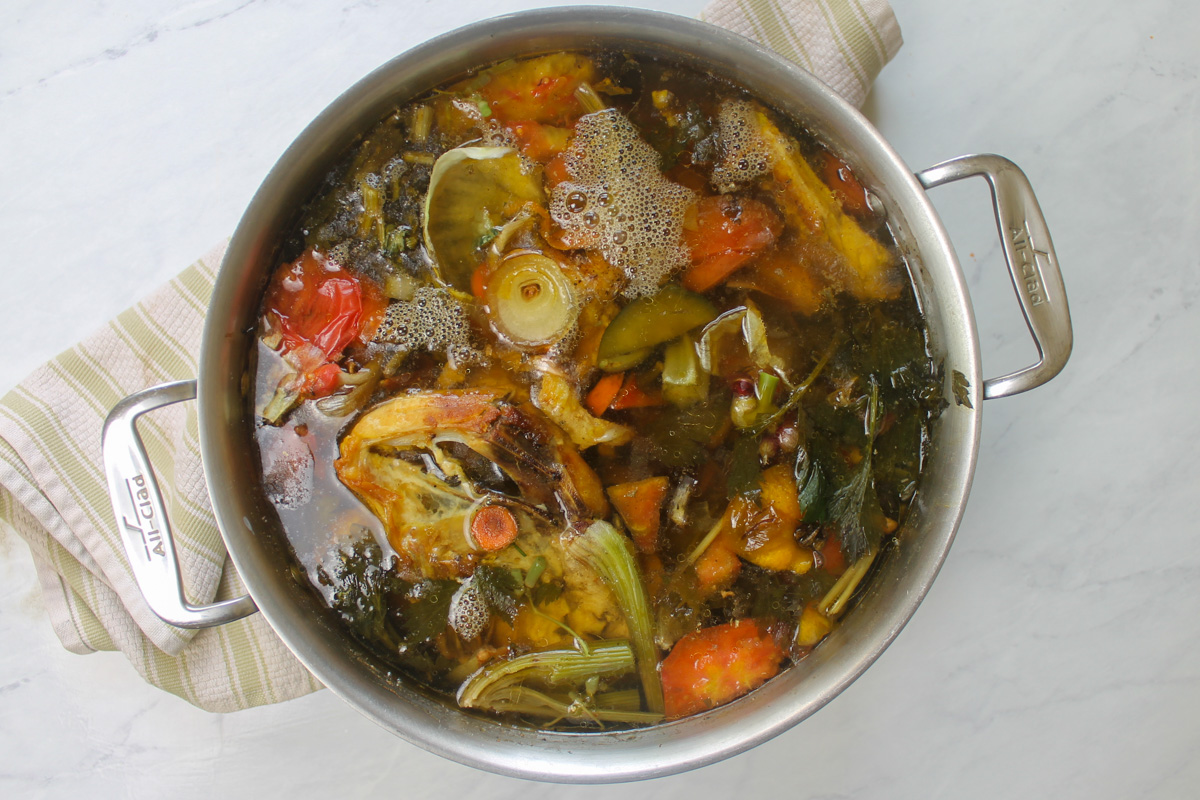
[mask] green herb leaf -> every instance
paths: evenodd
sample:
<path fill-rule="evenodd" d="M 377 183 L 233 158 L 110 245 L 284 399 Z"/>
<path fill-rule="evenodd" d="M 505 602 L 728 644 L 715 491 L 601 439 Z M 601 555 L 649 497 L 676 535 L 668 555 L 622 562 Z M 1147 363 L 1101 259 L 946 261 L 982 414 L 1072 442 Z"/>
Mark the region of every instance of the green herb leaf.
<path fill-rule="evenodd" d="M 476 248 L 481 248 L 486 246 L 492 242 L 499 234 L 502 228 L 497 226 L 492 226 L 480 236 L 476 243 Z"/>
<path fill-rule="evenodd" d="M 866 414 L 867 442 L 863 459 L 851 480 L 832 495 L 829 504 L 829 516 L 837 528 L 843 551 L 850 562 L 855 562 L 875 546 L 879 537 L 879 524 L 882 514 L 874 487 L 872 464 L 874 445 L 882 416 L 879 412 L 879 389 L 877 381 L 871 375 L 870 382 L 871 390 Z"/>
<path fill-rule="evenodd" d="M 400 604 L 393 612 L 393 616 L 398 617 L 405 644 L 417 644 L 430 640 L 445 629 L 451 600 L 459 584 L 452 580 L 439 580 L 427 579 L 414 584 L 405 598 L 406 602 Z"/>
<path fill-rule="evenodd" d="M 509 623 L 513 622 L 519 610 L 519 599 L 524 585 L 510 570 L 486 564 L 480 566 L 476 571 L 473 579 L 480 596 L 489 609 L 505 618 Z"/>
<path fill-rule="evenodd" d="M 564 590 L 564 584 L 557 580 L 541 580 L 535 585 L 530 592 L 530 598 L 535 606 L 542 606 L 554 601 L 559 598 Z"/>
<path fill-rule="evenodd" d="M 731 498 L 741 495 L 757 494 L 761 471 L 759 459 L 759 441 L 756 436 L 743 434 L 735 441 L 731 456 L 727 486 L 727 496 Z"/>
<path fill-rule="evenodd" d="M 804 521 L 811 523 L 823 522 L 828 519 L 828 513 L 825 494 L 825 481 L 822 470 L 802 447 L 798 452 L 795 468 L 795 475 L 799 494 L 798 498 Z"/>

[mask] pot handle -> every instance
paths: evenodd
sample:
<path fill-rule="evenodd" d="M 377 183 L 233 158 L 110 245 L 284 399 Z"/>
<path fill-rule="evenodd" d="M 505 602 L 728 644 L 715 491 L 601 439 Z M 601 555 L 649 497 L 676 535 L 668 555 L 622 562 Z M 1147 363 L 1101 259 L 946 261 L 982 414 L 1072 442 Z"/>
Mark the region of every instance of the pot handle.
<path fill-rule="evenodd" d="M 151 610 L 164 621 L 175 626 L 189 629 L 210 627 L 238 620 L 258 610 L 249 595 L 196 607 L 186 599 L 172 535 L 159 488 L 136 426 L 136 420 L 141 414 L 174 403 L 196 399 L 196 381 L 190 380 L 158 385 L 126 397 L 111 410 L 103 426 L 102 443 L 104 467 L 115 518 L 121 530 L 122 540 L 138 586 Z"/>
<path fill-rule="evenodd" d="M 1028 179 L 1015 163 L 998 155 L 965 155 L 937 164 L 917 174 L 917 178 L 925 189 L 976 176 L 983 176 L 990 184 L 997 223 L 1005 257 L 1022 310 L 1040 357 L 1039 362 L 1016 372 L 983 381 L 983 397 L 987 399 L 1014 395 L 1042 385 L 1057 375 L 1065 365 L 1072 350 L 1073 336 L 1065 289 L 1048 228 Z"/>

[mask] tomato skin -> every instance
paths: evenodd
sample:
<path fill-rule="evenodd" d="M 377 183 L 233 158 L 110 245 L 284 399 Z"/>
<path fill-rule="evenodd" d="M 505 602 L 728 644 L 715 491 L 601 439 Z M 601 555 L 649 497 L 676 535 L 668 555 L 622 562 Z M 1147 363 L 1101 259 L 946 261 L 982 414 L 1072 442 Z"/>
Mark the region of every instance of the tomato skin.
<path fill-rule="evenodd" d="M 523 120 L 509 123 L 506 127 L 516 140 L 519 149 L 524 156 L 540 163 L 545 163 L 564 152 L 570 140 L 571 129 L 544 125 L 531 120 Z"/>
<path fill-rule="evenodd" d="M 679 640 L 661 664 L 661 670 L 666 716 L 673 719 L 705 711 L 731 701 L 746 694 L 777 674 L 786 654 L 766 627 L 751 618 L 708 628 L 685 635 Z"/>
<path fill-rule="evenodd" d="M 570 179 L 570 175 L 566 165 L 566 160 L 564 155 L 560 154 L 551 159 L 547 164 L 544 171 L 545 178 L 549 186 L 554 186 Z"/>
<path fill-rule="evenodd" d="M 305 342 L 317 346 L 329 360 L 336 359 L 348 344 L 358 336 L 363 316 L 362 289 L 359 281 L 320 253 L 310 250 L 276 272 L 268 292 L 266 309 L 278 319 L 283 336 L 285 352 L 293 350 Z"/>
<path fill-rule="evenodd" d="M 282 336 L 281 353 L 296 372 L 295 385 L 300 396 L 306 398 L 327 396 L 338 388 L 341 370 L 336 362 L 350 344 L 356 340 L 366 343 L 373 337 L 386 309 L 387 299 L 373 282 L 360 280 L 318 251 L 310 249 L 294 261 L 277 269 L 271 280 L 264 303 L 265 313 L 273 318 Z"/>

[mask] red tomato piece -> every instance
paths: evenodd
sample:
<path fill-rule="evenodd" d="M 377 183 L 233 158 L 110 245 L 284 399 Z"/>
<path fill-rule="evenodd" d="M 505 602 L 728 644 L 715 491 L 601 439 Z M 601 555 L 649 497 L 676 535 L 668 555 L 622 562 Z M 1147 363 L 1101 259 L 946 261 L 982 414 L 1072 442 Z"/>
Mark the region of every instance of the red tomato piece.
<path fill-rule="evenodd" d="M 266 308 L 277 316 L 284 338 L 285 353 L 304 343 L 313 344 L 323 352 L 328 360 L 336 359 L 350 342 L 358 336 L 363 316 L 362 289 L 358 280 L 322 255 L 309 250 L 294 262 L 277 271 L 268 294 Z"/>
<path fill-rule="evenodd" d="M 302 395 L 315 398 L 328 395 L 338 388 L 341 370 L 336 364 L 327 363 L 304 375 L 301 391 Z"/>
<path fill-rule="evenodd" d="M 666 717 L 673 719 L 701 712 L 729 702 L 750 692 L 778 673 L 785 654 L 769 630 L 754 620 L 741 620 L 687 634 L 679 640 L 661 664 Z"/>

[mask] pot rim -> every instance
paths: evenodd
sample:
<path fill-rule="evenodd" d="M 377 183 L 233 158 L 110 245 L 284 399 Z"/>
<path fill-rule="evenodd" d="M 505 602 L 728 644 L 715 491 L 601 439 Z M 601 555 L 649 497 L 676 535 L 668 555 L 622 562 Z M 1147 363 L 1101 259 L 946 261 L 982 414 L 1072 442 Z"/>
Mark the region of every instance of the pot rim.
<path fill-rule="evenodd" d="M 952 543 L 970 488 L 979 444 L 981 378 L 977 336 L 963 276 L 939 218 L 911 170 L 861 113 L 806 71 L 747 39 L 701 21 L 659 12 L 612 7 L 567 7 L 520 12 L 470 24 L 418 45 L 381 66 L 346 91 L 305 128 L 270 171 L 238 225 L 216 280 L 202 341 L 198 390 L 201 452 L 216 518 L 235 567 L 270 625 L 299 660 L 331 690 L 395 735 L 452 760 L 514 777 L 572 783 L 605 783 L 665 776 L 708 764 L 744 751 L 793 727 L 832 700 L 874 662 L 909 620 L 928 591 Z M 769 96 L 770 103 L 819 128 L 835 125 L 839 147 L 869 155 L 870 175 L 901 213 L 908 256 L 917 261 L 914 280 L 928 282 L 937 304 L 923 309 L 953 333 L 940 343 L 950 365 L 968 377 L 973 408 L 951 407 L 938 437 L 954 443 L 944 451 L 944 488 L 926 513 L 934 530 L 922 533 L 914 570 L 905 574 L 906 587 L 884 587 L 901 600 L 885 608 L 861 603 L 873 633 L 844 641 L 833 635 L 802 662 L 740 700 L 700 715 L 629 732 L 561 733 L 525 729 L 455 711 L 409 687 L 389 684 L 324 628 L 282 583 L 293 579 L 278 562 L 279 547 L 267 547 L 271 517 L 241 489 L 247 477 L 245 400 L 253 326 L 246 324 L 248 302 L 256 311 L 280 225 L 305 174 L 328 162 L 402 95 L 439 85 L 414 78 L 471 62 L 477 67 L 499 59 L 484 57 L 489 52 L 530 53 L 552 48 L 535 46 L 561 37 L 579 41 L 582 28 L 585 41 L 602 42 L 618 37 L 637 46 L 710 62 L 738 83 L 778 88 L 788 96 Z"/>

